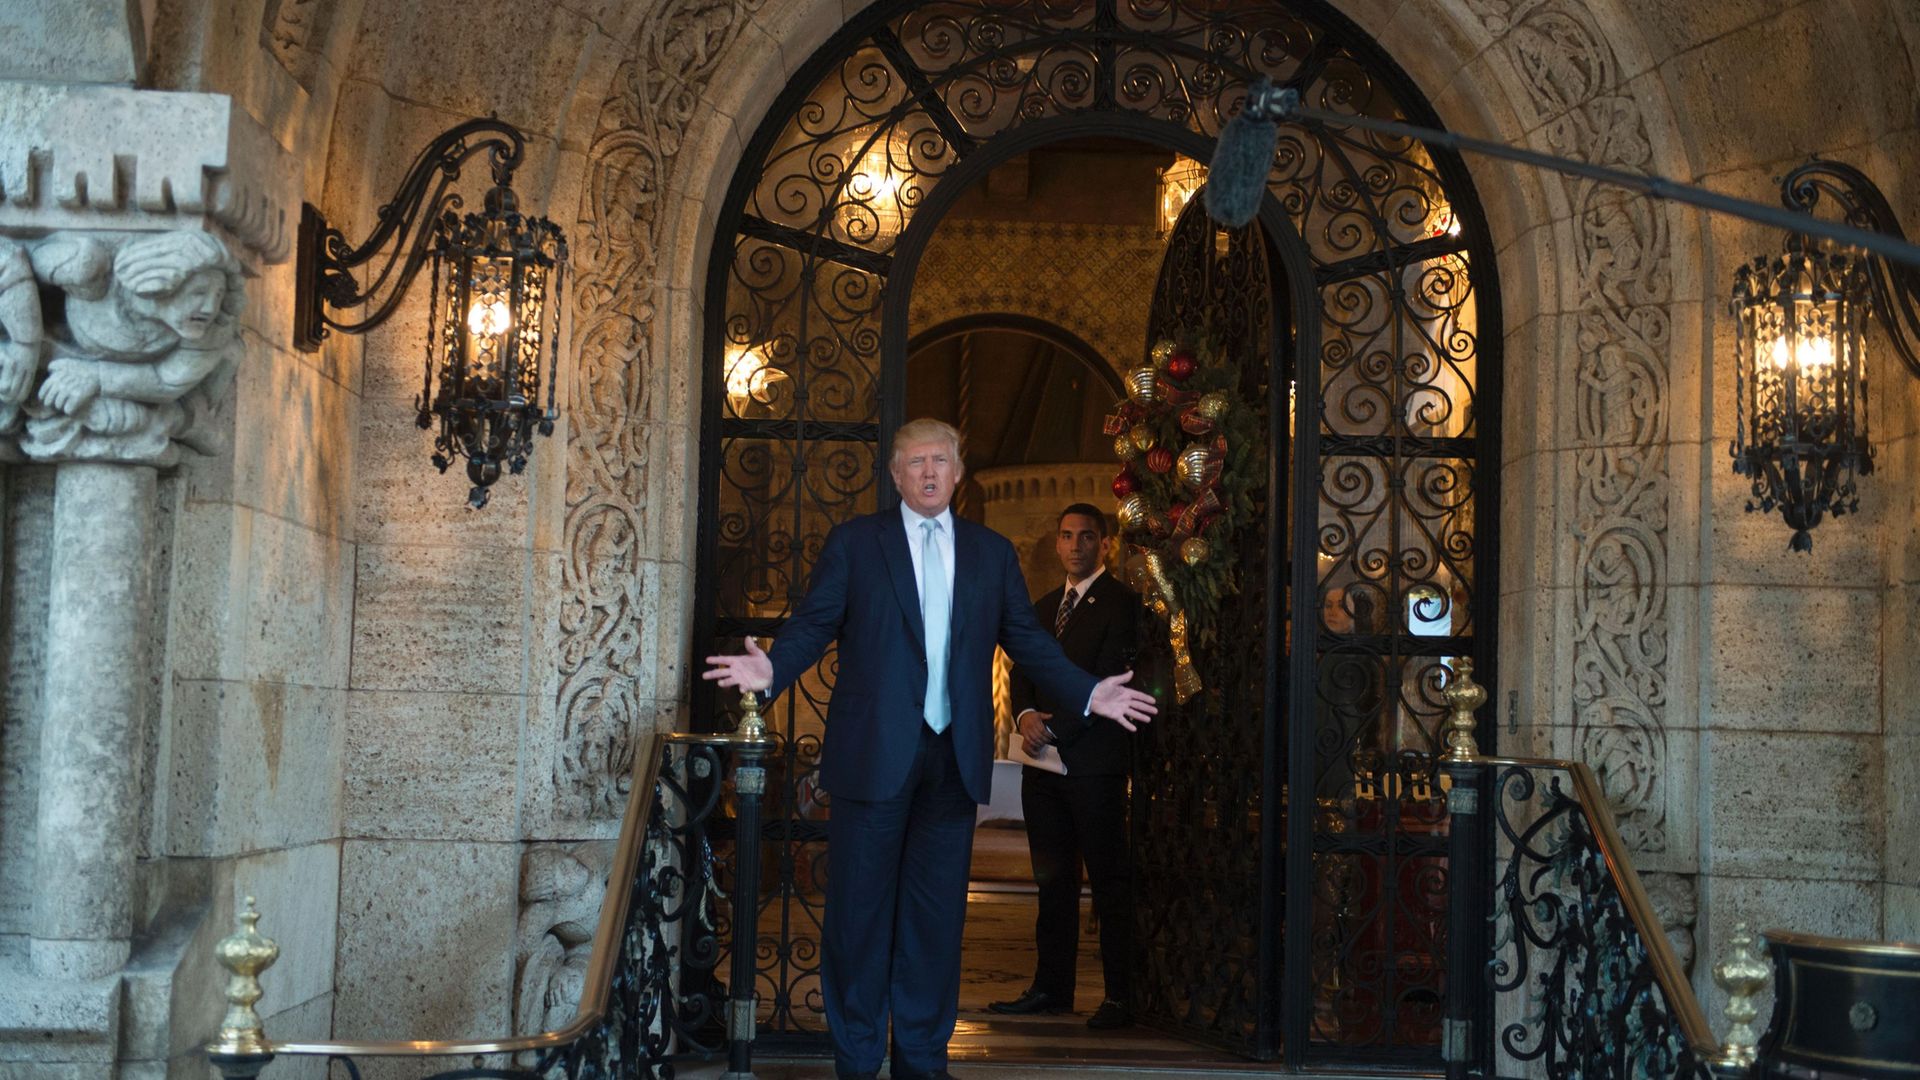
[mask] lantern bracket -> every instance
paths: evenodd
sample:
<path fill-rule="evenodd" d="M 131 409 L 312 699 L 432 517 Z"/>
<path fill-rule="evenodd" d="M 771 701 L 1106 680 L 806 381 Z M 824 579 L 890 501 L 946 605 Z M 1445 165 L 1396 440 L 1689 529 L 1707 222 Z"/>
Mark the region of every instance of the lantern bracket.
<path fill-rule="evenodd" d="M 495 192 L 510 199 L 513 174 L 523 160 L 525 140 L 518 128 L 489 116 L 468 121 L 436 136 L 416 157 L 395 193 L 378 211 L 378 224 L 364 242 L 355 246 L 312 205 L 303 203 L 298 240 L 293 343 L 300 351 L 315 352 L 332 330 L 358 335 L 378 327 L 391 316 L 428 257 L 434 222 L 464 205 L 460 194 L 449 190 L 468 161 L 484 151 L 488 156 Z M 364 287 L 356 272 L 370 272 Z M 334 313 L 365 312 L 354 317 L 343 317 Z"/>
<path fill-rule="evenodd" d="M 1906 240 L 1898 218 L 1885 196 L 1860 169 L 1845 163 L 1815 158 L 1789 172 L 1781 181 L 1781 200 L 1785 207 L 1811 215 L 1824 195 L 1831 198 L 1848 226 Z M 1874 308 L 1886 328 L 1894 349 L 1910 373 L 1920 379 L 1920 267 L 1888 260 L 1875 252 L 1865 253 Z"/>

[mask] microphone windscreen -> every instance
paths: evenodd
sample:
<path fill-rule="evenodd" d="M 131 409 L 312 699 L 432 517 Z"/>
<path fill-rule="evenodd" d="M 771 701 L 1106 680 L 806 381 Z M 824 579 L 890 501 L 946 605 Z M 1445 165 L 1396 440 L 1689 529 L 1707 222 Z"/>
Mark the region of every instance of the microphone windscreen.
<path fill-rule="evenodd" d="M 1209 169 L 1204 195 L 1207 213 L 1217 223 L 1231 227 L 1244 226 L 1256 216 L 1276 148 L 1279 127 L 1272 121 L 1255 119 L 1244 109 L 1228 121 L 1218 141 Z"/>

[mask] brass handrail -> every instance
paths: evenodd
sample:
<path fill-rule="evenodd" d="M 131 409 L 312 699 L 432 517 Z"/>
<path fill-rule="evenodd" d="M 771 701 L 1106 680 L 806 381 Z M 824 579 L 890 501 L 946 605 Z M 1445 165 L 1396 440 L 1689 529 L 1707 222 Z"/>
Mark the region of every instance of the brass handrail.
<path fill-rule="evenodd" d="M 1594 773 L 1586 764 L 1567 760 L 1475 756 L 1473 760 L 1490 766 L 1564 770 L 1572 776 L 1575 792 L 1627 912 L 1645 942 L 1654 977 L 1676 1018 L 1682 1033 L 1702 1061 L 1717 1057 L 1721 1048 L 1684 973 L 1635 868 L 1630 861 L 1606 797 Z"/>
<path fill-rule="evenodd" d="M 297 1042 L 267 1041 L 265 1052 L 277 1055 L 424 1057 L 511 1053 L 549 1049 L 574 1042 L 602 1020 L 607 1011 L 620 935 L 624 932 L 633 886 L 653 810 L 654 793 L 668 743 L 711 742 L 726 736 L 684 736 L 677 733 L 654 734 L 635 762 L 629 799 L 616 845 L 580 1001 L 572 1020 L 564 1027 L 531 1035 L 498 1037 L 489 1039 Z"/>

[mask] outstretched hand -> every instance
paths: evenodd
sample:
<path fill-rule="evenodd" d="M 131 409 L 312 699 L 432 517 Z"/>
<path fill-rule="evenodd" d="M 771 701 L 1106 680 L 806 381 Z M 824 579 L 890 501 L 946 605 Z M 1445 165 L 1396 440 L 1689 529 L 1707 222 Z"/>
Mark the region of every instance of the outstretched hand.
<path fill-rule="evenodd" d="M 745 639 L 746 654 L 708 656 L 705 661 L 711 666 L 701 675 L 704 680 L 717 680 L 722 687 L 761 692 L 772 684 L 773 670 L 771 661 L 752 636 Z"/>
<path fill-rule="evenodd" d="M 1112 719 L 1127 731 L 1137 731 L 1136 723 L 1147 723 L 1157 712 L 1152 695 L 1126 686 L 1133 676 L 1132 670 L 1101 680 L 1094 690 L 1090 704 L 1090 712 Z"/>

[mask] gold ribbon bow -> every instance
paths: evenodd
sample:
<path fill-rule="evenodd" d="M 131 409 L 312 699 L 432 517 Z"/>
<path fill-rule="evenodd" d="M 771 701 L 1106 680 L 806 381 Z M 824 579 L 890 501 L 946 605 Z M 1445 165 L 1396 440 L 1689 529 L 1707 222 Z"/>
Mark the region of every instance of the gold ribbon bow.
<path fill-rule="evenodd" d="M 1187 618 L 1178 601 L 1161 555 L 1157 552 L 1148 552 L 1144 558 L 1152 587 L 1147 603 L 1155 612 L 1168 620 L 1169 640 L 1175 658 L 1175 692 L 1178 702 L 1183 704 L 1202 689 L 1203 685 L 1191 658 Z"/>

